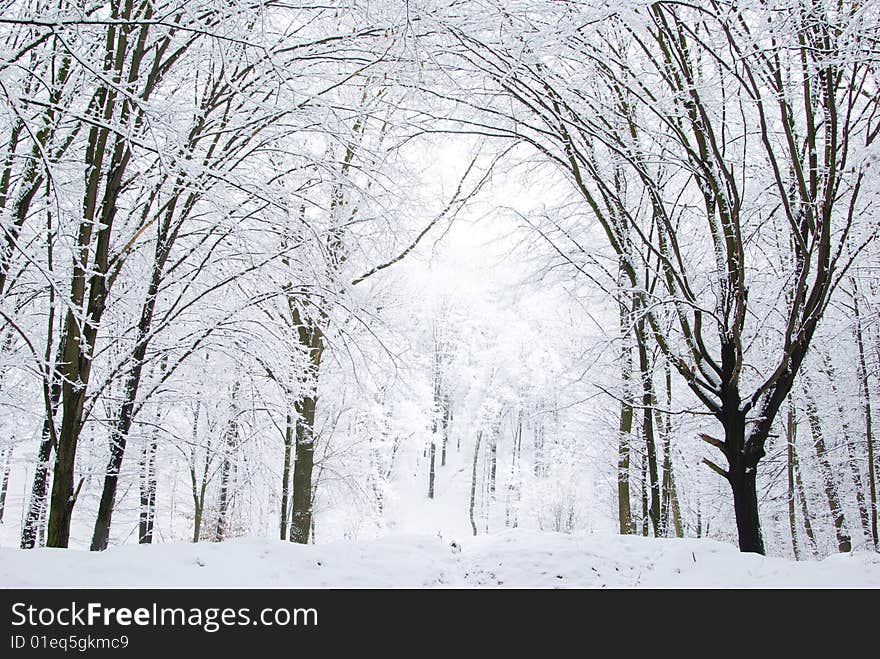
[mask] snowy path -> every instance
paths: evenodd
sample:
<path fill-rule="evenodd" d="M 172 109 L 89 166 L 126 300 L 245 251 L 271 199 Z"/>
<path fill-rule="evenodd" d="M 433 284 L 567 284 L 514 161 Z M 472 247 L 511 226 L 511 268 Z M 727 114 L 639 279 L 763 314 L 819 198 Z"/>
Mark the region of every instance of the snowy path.
<path fill-rule="evenodd" d="M 706 540 L 667 540 L 601 535 L 568 535 L 519 531 L 455 540 L 462 546 L 454 548 L 449 539 L 413 536 L 396 536 L 368 542 L 343 542 L 304 547 L 279 541 L 244 539 L 215 543 L 114 547 L 100 554 L 83 551 L 44 549 L 32 551 L 0 547 L 0 587 L 113 587 L 404 588 L 469 587 L 580 588 L 689 587 L 880 588 L 880 555 L 864 551 L 819 561 L 796 563 L 782 559 L 740 554 L 733 546 Z"/>

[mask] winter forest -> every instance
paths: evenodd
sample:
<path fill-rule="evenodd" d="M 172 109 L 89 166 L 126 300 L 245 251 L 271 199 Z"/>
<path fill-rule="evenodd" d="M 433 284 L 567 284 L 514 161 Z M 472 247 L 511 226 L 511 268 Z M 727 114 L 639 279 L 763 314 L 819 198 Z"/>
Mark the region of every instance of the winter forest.
<path fill-rule="evenodd" d="M 0 0 L 0 544 L 16 551 L 46 547 L 100 551 L 121 545 L 220 542 L 259 538 L 306 544 L 374 542 L 400 533 L 463 543 L 470 538 L 594 534 L 716 541 L 737 550 L 801 563 L 878 550 L 880 392 L 880 6 L 858 0 L 65 0 Z"/>

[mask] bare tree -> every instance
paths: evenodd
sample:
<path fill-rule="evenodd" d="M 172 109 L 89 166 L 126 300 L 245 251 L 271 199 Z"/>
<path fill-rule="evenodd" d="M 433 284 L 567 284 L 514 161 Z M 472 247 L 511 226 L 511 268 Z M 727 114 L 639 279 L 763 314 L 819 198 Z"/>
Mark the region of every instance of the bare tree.
<path fill-rule="evenodd" d="M 567 175 L 612 251 L 620 257 L 627 285 L 654 340 L 703 407 L 723 426 L 723 439 L 703 435 L 727 459 L 726 469 L 707 459 L 705 463 L 730 483 L 741 550 L 763 553 L 756 484 L 758 466 L 778 412 L 789 393 L 831 296 L 874 232 L 865 215 L 875 192 L 864 185 L 870 163 L 863 151 L 878 135 L 872 117 L 877 108 L 875 14 L 860 2 L 829 3 L 813 0 L 783 5 L 748 7 L 711 0 L 693 5 L 659 2 L 618 12 L 563 3 L 531 13 L 500 10 L 494 16 L 501 28 L 491 33 L 469 24 L 452 28 L 458 43 L 452 49 L 460 70 L 493 82 L 460 102 L 473 110 L 464 119 L 472 130 L 526 142 Z M 793 244 L 793 256 L 783 262 L 784 275 L 775 284 L 762 277 L 769 250 Z M 631 188 L 625 196 L 609 184 L 608 162 L 622 162 Z M 779 307 L 779 285 L 792 292 L 788 309 Z M 640 270 L 650 268 L 659 284 L 653 293 Z M 677 324 L 670 328 L 663 323 L 660 309 L 669 309 Z M 625 248 L 629 236 L 637 247 Z"/>

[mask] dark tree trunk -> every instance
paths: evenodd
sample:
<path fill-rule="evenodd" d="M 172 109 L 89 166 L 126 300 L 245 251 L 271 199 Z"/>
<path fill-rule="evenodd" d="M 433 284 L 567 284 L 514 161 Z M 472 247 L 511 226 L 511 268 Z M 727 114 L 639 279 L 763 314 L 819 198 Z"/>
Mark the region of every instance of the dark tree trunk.
<path fill-rule="evenodd" d="M 132 356 L 132 365 L 126 377 L 124 389 L 124 398 L 111 431 L 110 458 L 105 474 L 105 478 L 90 550 L 99 551 L 107 547 L 117 486 L 127 441 L 137 411 L 136 404 L 141 382 L 144 362 L 149 344 L 156 302 L 163 276 L 164 269 L 175 235 L 170 235 L 170 228 L 175 206 L 173 202 L 164 215 L 159 238 L 156 244 L 149 282 L 146 294 L 141 306 L 141 313 L 137 329 L 137 339 Z"/>
<path fill-rule="evenodd" d="M 193 503 L 194 507 L 193 528 L 193 537 L 192 542 L 197 544 L 200 540 L 207 485 L 207 467 L 205 471 L 203 479 L 200 486 L 196 487 L 196 477 L 194 468 L 191 468 L 192 488 Z"/>
<path fill-rule="evenodd" d="M 44 426 L 50 421 L 45 418 L 43 433 L 38 454 L 38 458 L 33 481 L 30 500 L 21 537 L 21 549 L 30 549 L 37 546 L 40 533 L 48 506 L 49 468 L 52 446 L 50 429 Z"/>
<path fill-rule="evenodd" d="M 74 475 L 76 451 L 79 429 L 77 425 L 69 424 L 59 433 L 59 444 L 54 465 L 47 534 L 47 546 L 51 547 L 64 548 L 68 547 L 72 513 L 76 498 L 74 487 Z M 81 410 L 82 396 L 73 396 L 78 400 L 65 401 L 65 408 L 71 410 L 77 407 Z"/>
<path fill-rule="evenodd" d="M 196 469 L 196 449 L 198 445 L 201 408 L 201 392 L 197 392 L 193 420 L 192 437 L 190 455 L 191 494 L 193 502 L 193 543 L 198 543 L 200 539 L 203 514 L 211 460 L 211 447 L 209 438 L 202 465 L 202 476 L 200 484 Z"/>
<path fill-rule="evenodd" d="M 730 482 L 733 493 L 735 514 L 738 534 L 739 547 L 742 552 L 765 553 L 758 512 L 758 502 L 756 486 L 756 473 L 754 469 L 750 471 L 743 470 L 731 475 Z"/>
<path fill-rule="evenodd" d="M 654 395 L 650 361 L 648 354 L 647 338 L 644 319 L 640 319 L 637 323 L 637 347 L 642 388 L 643 423 L 642 427 L 646 448 L 647 465 L 650 482 L 650 501 L 648 514 L 655 538 L 660 536 L 660 503 L 661 497 L 656 444 L 654 429 L 653 410 L 657 403 Z"/>
<path fill-rule="evenodd" d="M 229 456 L 225 456 L 221 465 L 219 490 L 218 501 L 218 514 L 214 537 L 214 542 L 221 542 L 226 538 L 228 523 L 227 519 L 228 515 L 231 466 L 231 460 Z"/>
<path fill-rule="evenodd" d="M 794 405 L 790 402 L 789 407 L 786 428 L 787 466 L 788 498 L 788 504 L 789 522 L 793 553 L 795 560 L 800 560 L 800 554 L 798 540 L 796 517 L 796 496 L 794 472 L 795 472 L 795 447 L 796 433 L 797 429 L 796 425 Z"/>
<path fill-rule="evenodd" d="M 314 397 L 308 397 L 296 404 L 295 408 L 299 418 L 296 425 L 296 439 L 293 486 L 292 491 L 292 518 L 290 530 L 290 541 L 302 544 L 308 544 L 312 525 L 313 501 L 312 475 L 314 463 L 314 437 L 313 433 L 316 401 Z"/>
<path fill-rule="evenodd" d="M 867 447 L 868 495 L 869 500 L 865 507 L 869 509 L 870 534 L 875 550 L 880 550 L 880 536 L 878 536 L 878 513 L 879 515 L 877 496 L 876 473 L 878 466 L 875 462 L 874 436 L 871 403 L 871 393 L 869 385 L 863 333 L 858 295 L 853 293 L 853 307 L 855 314 L 855 336 L 859 354 L 858 370 L 865 423 L 865 435 Z"/>
<path fill-rule="evenodd" d="M 312 391 L 295 403 L 294 408 L 297 415 L 294 475 L 292 493 L 292 518 L 290 530 L 290 541 L 307 545 L 312 527 L 314 489 L 312 479 L 314 461 L 315 423 L 320 369 L 324 347 L 324 337 L 322 327 L 316 322 L 303 320 L 299 307 L 291 305 L 292 321 L 297 333 L 299 344 L 307 351 L 309 386 Z"/>
<path fill-rule="evenodd" d="M 110 449 L 110 459 L 106 470 L 105 477 L 91 544 L 90 551 L 101 551 L 107 548 L 109 537 L 109 533 L 118 479 L 126 443 L 126 435 L 114 429 Z"/>
<path fill-rule="evenodd" d="M 630 492 L 630 434 L 632 427 L 633 410 L 631 405 L 624 401 L 621 405 L 621 410 L 619 431 L 618 458 L 618 508 L 619 530 L 620 534 L 633 534 L 635 530 L 631 509 Z"/>
<path fill-rule="evenodd" d="M 724 421 L 725 444 L 728 448 L 727 455 L 730 467 L 726 477 L 732 489 L 739 545 L 741 551 L 761 554 L 765 552 L 759 517 L 757 490 L 757 464 L 761 457 L 758 453 L 744 451 L 735 447 L 745 447 L 745 415 L 739 411 L 739 398 L 734 394 L 727 407 L 727 417 Z"/>

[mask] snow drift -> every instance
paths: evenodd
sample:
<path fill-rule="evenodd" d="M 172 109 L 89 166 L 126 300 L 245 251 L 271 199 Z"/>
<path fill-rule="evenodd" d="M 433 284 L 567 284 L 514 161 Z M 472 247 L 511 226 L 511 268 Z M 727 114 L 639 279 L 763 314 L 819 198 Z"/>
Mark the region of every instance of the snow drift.
<path fill-rule="evenodd" d="M 704 539 L 670 540 L 595 534 L 563 534 L 517 530 L 477 537 L 447 538 L 424 536 L 393 536 L 368 542 L 340 542 L 306 546 L 264 539 L 238 539 L 221 543 L 134 545 L 117 546 L 100 553 L 58 549 L 20 550 L 0 547 L 0 586 L 5 588 L 100 587 L 134 587 L 375 588 L 880 588 L 880 555 L 865 550 L 805 563 L 741 553 L 731 545 Z"/>

